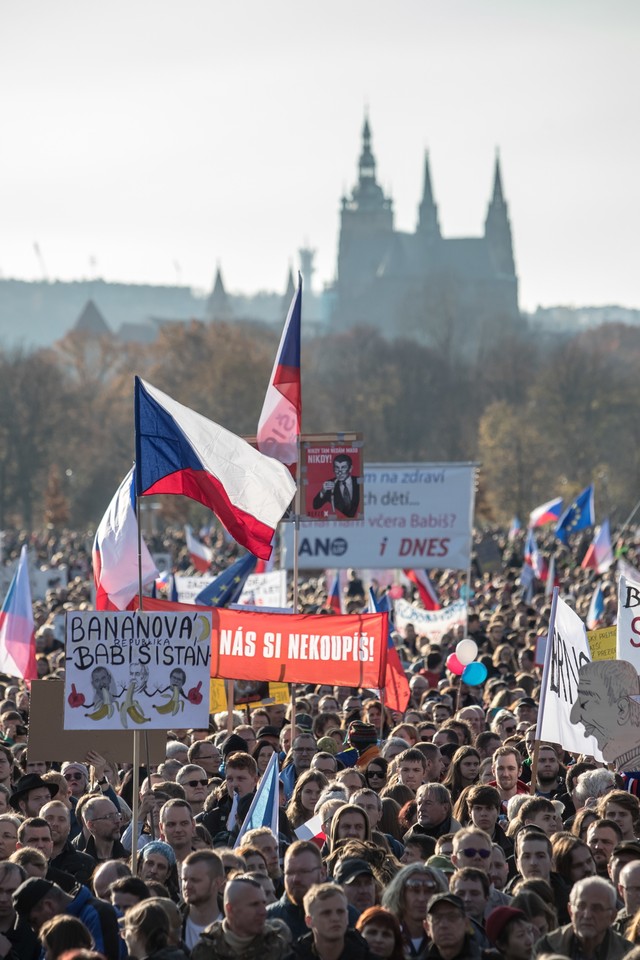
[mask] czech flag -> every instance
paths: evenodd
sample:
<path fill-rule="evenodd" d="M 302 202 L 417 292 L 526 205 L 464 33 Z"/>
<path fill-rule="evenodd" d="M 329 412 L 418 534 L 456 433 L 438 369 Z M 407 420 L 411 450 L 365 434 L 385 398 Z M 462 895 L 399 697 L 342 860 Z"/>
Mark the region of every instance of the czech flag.
<path fill-rule="evenodd" d="M 588 630 L 594 630 L 601 624 L 604 616 L 604 597 L 601 585 L 599 582 L 594 590 L 587 615 L 586 621 Z"/>
<path fill-rule="evenodd" d="M 508 541 L 513 541 L 521 530 L 522 526 L 520 519 L 516 516 L 514 516 L 511 523 L 507 536 Z"/>
<path fill-rule="evenodd" d="M 403 572 L 408 579 L 417 589 L 422 603 L 425 609 L 430 611 L 441 610 L 441 605 L 437 593 L 430 579 L 426 570 L 405 569 Z"/>
<path fill-rule="evenodd" d="M 557 523 L 562 511 L 562 507 L 563 499 L 560 497 L 549 501 L 537 507 L 530 513 L 529 520 L 529 528 L 541 526 L 552 522 Z"/>
<path fill-rule="evenodd" d="M 260 453 L 243 440 L 198 413 L 179 403 L 150 384 L 136 377 L 135 382 L 136 471 L 137 495 L 182 494 L 203 504 L 214 512 L 237 542 L 259 558 L 270 559 L 272 540 L 276 527 L 294 496 L 296 487 L 288 469 L 275 460 Z"/>
<path fill-rule="evenodd" d="M 213 551 L 194 537 L 192 529 L 190 525 L 185 525 L 185 536 L 187 549 L 189 553 L 192 564 L 200 573 L 208 573 L 213 559 Z"/>
<path fill-rule="evenodd" d="M 23 545 L 21 552 L 19 562 L 0 612 L 0 673 L 30 681 L 38 678 L 35 654 L 35 628 L 28 571 L 27 545 Z"/>
<path fill-rule="evenodd" d="M 543 582 L 547 579 L 548 570 L 543 556 L 539 549 L 532 529 L 530 527 L 525 545 L 524 556 L 524 563 L 531 567 L 537 579 Z"/>
<path fill-rule="evenodd" d="M 289 309 L 259 421 L 257 433 L 257 444 L 260 452 L 279 461 L 291 468 L 294 476 L 298 457 L 298 440 L 301 430 L 301 374 L 300 359 L 302 279 L 298 273 L 298 287 Z"/>
<path fill-rule="evenodd" d="M 585 555 L 580 566 L 585 569 L 592 569 L 600 575 L 608 571 L 614 561 L 613 549 L 611 541 L 609 520 L 607 519 L 596 529 L 594 538 Z"/>
<path fill-rule="evenodd" d="M 138 525 L 135 510 L 135 475 L 136 469 L 134 465 L 123 480 L 110 503 L 98 527 L 92 549 L 93 573 L 96 592 L 96 610 L 126 610 L 138 595 L 139 582 L 138 561 Z M 142 577 L 143 586 L 159 577 L 159 573 L 143 539 L 141 543 Z"/>
<path fill-rule="evenodd" d="M 385 703 L 391 710 L 402 712 L 406 711 L 411 695 L 409 683 L 393 640 L 390 627 L 388 635 L 387 659 L 384 688 L 385 694 Z M 387 611 L 391 617 L 392 610 L 388 594 L 384 595 L 379 601 L 376 597 L 374 592 L 370 587 L 369 594 L 369 612 L 383 613 Z"/>
<path fill-rule="evenodd" d="M 336 571 L 328 596 L 328 606 L 336 614 L 341 615 L 343 611 L 342 610 L 339 571 Z"/>

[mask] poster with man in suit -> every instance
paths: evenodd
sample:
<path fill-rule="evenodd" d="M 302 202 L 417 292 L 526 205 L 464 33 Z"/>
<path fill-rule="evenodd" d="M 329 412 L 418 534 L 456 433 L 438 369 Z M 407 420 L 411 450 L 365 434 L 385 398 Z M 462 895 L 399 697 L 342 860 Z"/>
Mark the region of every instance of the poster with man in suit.
<path fill-rule="evenodd" d="M 362 520 L 364 516 L 364 504 L 362 478 L 362 449 L 360 444 L 322 444 L 310 443 L 303 446 L 303 471 L 305 483 L 305 515 L 311 520 Z"/>

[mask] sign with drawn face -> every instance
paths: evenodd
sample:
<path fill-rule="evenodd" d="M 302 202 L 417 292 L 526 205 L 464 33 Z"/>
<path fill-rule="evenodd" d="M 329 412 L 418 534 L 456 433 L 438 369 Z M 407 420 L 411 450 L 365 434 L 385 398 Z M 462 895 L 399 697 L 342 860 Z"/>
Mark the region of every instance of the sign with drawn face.
<path fill-rule="evenodd" d="M 613 764 L 618 771 L 640 771 L 640 680 L 635 665 L 621 660 L 584 662 L 580 668 L 576 694 L 570 716 L 571 723 L 584 731 L 586 736 L 595 738 L 605 762 Z"/>
<path fill-rule="evenodd" d="M 71 730 L 171 729 L 176 727 L 207 729 L 209 717 L 208 690 L 211 656 L 211 614 L 198 610 L 193 612 L 108 612 L 80 611 L 67 613 L 64 729 Z"/>

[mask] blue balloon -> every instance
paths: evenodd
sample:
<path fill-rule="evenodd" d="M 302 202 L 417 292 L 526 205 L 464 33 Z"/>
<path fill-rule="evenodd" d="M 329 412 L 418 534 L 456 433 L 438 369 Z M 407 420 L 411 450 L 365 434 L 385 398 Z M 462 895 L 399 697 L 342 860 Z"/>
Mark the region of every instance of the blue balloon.
<path fill-rule="evenodd" d="M 461 678 L 462 682 L 469 686 L 477 686 L 482 684 L 487 679 L 488 673 L 486 666 L 482 663 L 477 661 L 471 663 L 466 666 Z"/>

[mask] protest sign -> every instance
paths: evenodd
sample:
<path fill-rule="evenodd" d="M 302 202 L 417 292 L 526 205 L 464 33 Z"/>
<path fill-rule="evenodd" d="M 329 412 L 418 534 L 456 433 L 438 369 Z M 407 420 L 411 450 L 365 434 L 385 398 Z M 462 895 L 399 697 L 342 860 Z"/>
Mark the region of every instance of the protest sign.
<path fill-rule="evenodd" d="M 384 568 L 467 569 L 470 557 L 475 468 L 474 464 L 366 464 L 364 472 L 364 520 L 343 522 L 330 520 L 322 523 L 301 522 L 298 555 L 298 569 L 347 568 Z M 289 569 L 293 567 L 293 532 L 291 524 L 285 528 L 286 562 Z"/>
<path fill-rule="evenodd" d="M 340 616 L 281 614 L 196 606 L 182 608 L 191 611 L 207 610 L 212 620 L 211 653 L 211 676 L 253 682 L 276 681 L 290 683 L 307 683 L 379 688 L 385 675 L 388 627 L 388 614 L 364 614 Z M 145 600 L 145 610 L 167 611 L 182 609 L 180 604 L 150 598 Z"/>
<path fill-rule="evenodd" d="M 259 706 L 281 703 L 289 703 L 291 695 L 288 683 L 265 683 L 266 695 L 257 700 L 242 699 L 243 691 L 234 687 L 234 706 L 249 707 L 253 709 Z M 210 712 L 215 713 L 227 710 L 227 698 L 225 686 L 227 682 L 235 683 L 235 681 L 227 681 L 213 677 L 210 681 Z M 256 689 L 255 696 L 260 697 L 265 691 Z"/>
<path fill-rule="evenodd" d="M 616 655 L 619 660 L 623 660 L 633 664 L 640 674 L 640 583 L 621 575 L 618 584 L 618 601 Z"/>
<path fill-rule="evenodd" d="M 536 740 L 562 744 L 565 750 L 591 756 L 598 761 L 602 761 L 602 753 L 594 736 L 587 736 L 585 728 L 570 718 L 578 693 L 580 670 L 583 664 L 592 662 L 584 624 L 574 611 L 557 594 L 557 587 L 547 642 L 541 689 L 541 699 L 537 725 Z"/>
<path fill-rule="evenodd" d="M 239 606 L 246 605 L 284 608 L 287 604 L 286 570 L 276 570 L 264 573 L 249 574 L 238 602 Z"/>
<path fill-rule="evenodd" d="M 31 683 L 31 691 L 27 754 L 30 761 L 53 761 L 62 762 L 71 758 L 83 762 L 88 751 L 92 750 L 119 766 L 133 761 L 133 738 L 129 732 L 98 729 L 93 724 L 91 730 L 64 730 L 65 683 L 61 680 L 53 681 L 36 680 Z M 150 763 L 157 764 L 163 762 L 166 756 L 166 734 L 164 730 L 145 730 L 145 738 L 148 742 Z M 146 745 L 144 751 L 146 760 Z"/>
<path fill-rule="evenodd" d="M 304 499 L 302 515 L 314 520 L 324 522 L 333 519 L 351 522 L 364 519 L 364 501 L 362 447 L 361 442 L 350 443 L 305 441 L 301 445 L 301 471 Z"/>
<path fill-rule="evenodd" d="M 175 584 L 178 602 L 185 604 L 193 604 L 199 593 L 212 583 L 215 577 L 209 576 L 187 576 L 175 575 Z"/>
<path fill-rule="evenodd" d="M 199 729 L 208 727 L 208 704 L 206 694 L 211 664 L 211 614 L 198 608 L 186 608 L 176 612 L 105 612 L 74 611 L 67 614 L 64 724 L 66 729 L 168 729 L 176 726 Z"/>
<path fill-rule="evenodd" d="M 598 629 L 587 632 L 587 635 L 592 661 L 607 660 L 612 660 L 616 658 L 616 641 L 617 631 L 615 626 Z"/>
<path fill-rule="evenodd" d="M 409 623 L 413 624 L 418 635 L 425 636 L 432 642 L 439 643 L 444 635 L 450 631 L 455 630 L 466 623 L 466 606 L 464 601 L 457 601 L 437 611 L 430 611 L 417 607 L 403 599 L 396 599 L 394 603 L 394 621 L 396 629 L 402 632 Z"/>

